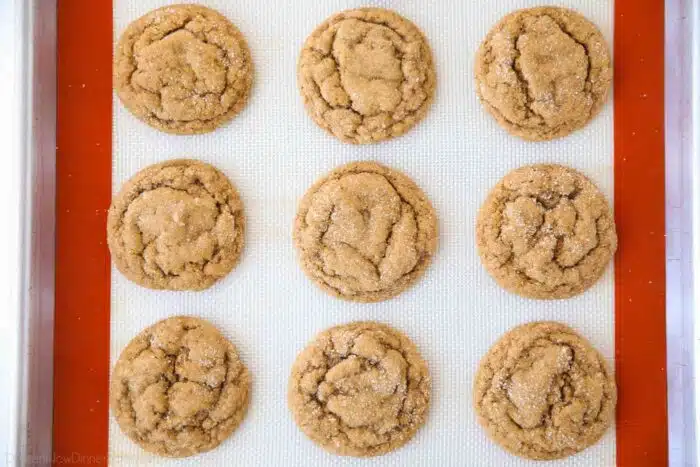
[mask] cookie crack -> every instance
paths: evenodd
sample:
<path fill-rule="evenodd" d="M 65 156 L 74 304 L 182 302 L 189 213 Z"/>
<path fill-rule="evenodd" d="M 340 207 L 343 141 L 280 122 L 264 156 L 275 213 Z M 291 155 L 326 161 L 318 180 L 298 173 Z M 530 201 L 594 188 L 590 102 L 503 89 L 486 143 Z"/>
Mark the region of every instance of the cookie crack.
<path fill-rule="evenodd" d="M 235 380 L 229 382 L 229 375 L 231 371 L 231 366 L 229 360 L 229 353 L 225 351 L 223 359 L 223 365 L 225 369 L 225 374 L 222 382 L 221 387 L 217 386 L 218 391 L 216 399 L 211 405 L 212 408 L 216 408 L 219 404 L 224 393 L 223 388 L 224 383 L 232 384 L 236 384 L 238 382 Z M 225 421 L 227 419 L 219 420 L 215 420 L 212 418 L 210 412 L 205 420 L 209 420 L 212 424 L 209 428 L 210 431 Z M 231 418 L 235 413 L 227 417 L 227 418 Z"/>
<path fill-rule="evenodd" d="M 333 34 L 330 47 L 328 52 L 313 44 L 307 46 L 309 50 L 314 52 L 321 59 L 330 58 L 333 62 L 335 71 L 338 75 L 338 85 L 350 102 L 348 105 L 334 105 L 323 96 L 320 84 L 331 78 L 333 75 L 328 76 L 320 83 L 311 75 L 308 82 L 313 85 L 314 96 L 324 102 L 328 109 L 320 112 L 325 123 L 329 113 L 339 109 L 345 110 L 360 119 L 360 123 L 355 126 L 349 134 L 350 137 L 358 137 L 363 130 L 367 130 L 373 135 L 378 132 L 385 133 L 387 129 L 383 127 L 367 129 L 367 119 L 386 114 L 390 119 L 389 128 L 394 128 L 402 124 L 402 121 L 416 120 L 419 114 L 423 111 L 426 104 L 431 98 L 428 91 L 419 104 L 410 107 L 406 104 L 410 101 L 401 89 L 409 80 L 403 66 L 400 67 L 402 78 L 397 87 L 401 93 L 401 101 L 394 110 L 390 111 L 379 110 L 376 114 L 366 115 L 353 108 L 353 93 L 348 91 L 345 85 L 343 77 L 347 70 L 341 64 L 337 56 L 337 49 L 336 45 L 337 35 L 337 29 Z M 329 30 L 338 23 L 348 20 L 353 20 L 367 25 L 385 27 L 395 34 L 405 43 L 412 43 L 420 40 L 423 37 L 419 35 L 418 39 L 408 37 L 392 27 L 388 21 L 372 21 L 362 18 L 342 17 L 335 23 L 328 25 Z M 394 46 L 393 54 L 403 65 L 407 57 L 398 47 Z M 421 87 L 428 80 L 427 71 L 418 82 Z M 362 32 L 358 41 L 361 42 L 367 38 L 368 32 Z M 365 78 L 370 81 L 385 80 L 381 78 Z M 432 60 L 427 56 L 428 67 L 432 67 Z M 401 118 L 396 118 L 396 112 L 400 109 Z M 423 50 L 421 46 L 421 59 L 425 59 Z M 314 60 L 313 63 L 317 63 L 321 60 Z"/>
<path fill-rule="evenodd" d="M 163 401 L 168 405 L 164 412 L 154 412 L 160 415 L 153 428 L 149 430 L 137 428 L 137 436 L 143 441 L 148 440 L 153 432 L 158 431 L 171 412 L 170 403 L 170 399 L 166 396 Z M 139 417 L 134 406 L 135 396 L 141 397 L 143 394 L 135 394 L 126 382 L 122 381 L 122 387 L 126 389 L 126 401 L 131 417 L 135 425 Z M 156 349 L 162 351 L 166 356 L 170 368 L 170 372 L 174 377 L 176 382 L 180 382 L 180 377 L 176 371 L 176 358 L 172 357 L 177 355 L 179 351 L 174 354 L 168 354 L 162 349 Z M 165 385 L 164 393 L 167 394 L 174 383 L 164 373 L 158 376 L 158 380 L 150 384 L 149 387 L 162 381 Z M 151 333 L 146 340 L 147 346 L 129 361 L 130 363 L 137 359 L 147 351 L 155 353 L 152 341 L 153 336 Z"/>
<path fill-rule="evenodd" d="M 381 283 L 382 275 L 379 269 L 383 261 L 387 258 L 387 254 L 393 234 L 395 228 L 401 220 L 401 212 L 398 219 L 392 223 L 389 229 L 387 238 L 383 241 L 387 244 L 383 253 L 376 263 L 369 257 L 368 257 L 355 246 L 343 241 L 339 241 L 333 242 L 344 245 L 350 248 L 368 263 L 372 265 Z M 410 202 L 406 200 L 391 180 L 383 174 L 376 172 L 369 172 L 365 170 L 359 170 L 357 171 L 348 171 L 342 175 L 345 176 L 352 174 L 372 174 L 381 176 L 391 187 L 400 200 L 402 205 L 408 206 L 414 221 L 417 227 L 419 226 L 418 218 L 416 214 L 416 210 Z M 321 241 L 326 247 L 330 246 L 325 241 L 325 236 L 329 229 L 332 222 L 332 217 L 338 211 L 335 202 L 330 212 L 326 219 L 326 227 L 320 235 Z M 322 269 L 323 273 L 333 278 L 352 277 L 341 275 L 329 268 L 324 260 L 317 253 L 316 258 L 323 265 Z M 421 265 L 424 260 L 424 253 L 419 251 L 419 255 L 415 265 L 410 270 L 394 281 L 394 283 L 414 273 Z M 339 288 L 333 286 L 325 278 L 321 277 L 326 285 L 340 292 Z M 417 246 L 417 232 L 413 239 L 413 244 Z"/>
<path fill-rule="evenodd" d="M 582 47 L 585 53 L 587 65 L 584 90 L 589 98 L 593 93 L 592 81 L 591 77 L 592 69 L 592 59 L 588 44 L 584 42 L 579 40 L 570 32 L 566 28 L 564 24 L 560 24 L 558 23 L 561 30 L 570 38 L 575 42 Z M 590 118 L 592 115 L 594 110 L 594 106 L 591 106 L 587 109 L 588 113 L 587 117 Z"/>
<path fill-rule="evenodd" d="M 126 81 L 131 92 L 136 94 L 145 93 L 158 96 L 158 107 L 157 112 L 149 109 L 148 116 L 164 124 L 189 123 L 210 124 L 219 120 L 234 108 L 238 99 L 232 99 L 233 105 L 225 108 L 222 112 L 211 118 L 199 118 L 188 120 L 181 120 L 173 118 L 168 118 L 162 115 L 164 111 L 162 101 L 163 86 L 159 87 L 157 94 L 134 83 L 134 74 L 140 70 L 136 61 L 137 54 L 135 48 L 138 40 L 132 40 L 130 49 L 130 53 L 128 57 L 131 69 L 127 76 Z M 226 49 L 208 39 L 209 29 L 199 33 L 194 33 L 188 27 L 195 19 L 190 18 L 181 25 L 169 31 L 157 40 L 149 43 L 149 45 L 159 42 L 180 31 L 185 30 L 192 34 L 195 39 L 213 47 L 222 53 L 225 59 L 223 66 L 228 70 L 231 65 L 231 60 Z M 196 95 L 202 97 L 210 94 L 217 96 L 220 102 L 222 96 L 231 91 L 240 97 L 242 93 L 237 87 L 242 78 L 236 76 L 233 80 L 229 80 L 229 73 L 226 73 L 226 83 L 224 89 L 220 92 L 206 92 L 200 93 L 194 89 L 189 89 L 190 93 L 189 97 Z M 249 67 L 247 54 L 241 54 L 242 69 Z M 155 24 L 156 19 L 154 16 L 149 23 L 140 34 L 139 38 L 143 37 L 147 29 Z"/>
<path fill-rule="evenodd" d="M 180 276 L 178 273 L 166 272 L 157 261 L 147 262 L 145 255 L 147 248 L 152 244 L 157 242 L 157 237 L 149 242 L 142 242 L 144 248 L 139 252 L 128 250 L 132 255 L 139 256 L 143 262 L 140 270 L 147 276 L 152 276 L 142 265 L 146 263 L 157 268 L 165 278 L 176 278 Z M 200 180 L 196 180 L 191 183 L 199 187 L 211 197 L 214 201 L 218 211 L 214 223 L 214 227 L 201 233 L 198 238 L 205 234 L 209 234 L 216 238 L 212 234 L 220 218 L 225 213 L 224 204 L 216 200 L 216 194 L 206 189 L 206 187 Z M 125 210 L 137 199 L 145 192 L 153 191 L 159 188 L 167 188 L 176 191 L 192 195 L 189 190 L 162 183 L 158 185 L 139 189 Z M 197 267 L 204 275 L 208 265 L 213 263 L 222 248 L 217 240 L 210 259 L 203 258 L 203 263 L 187 261 L 187 264 Z M 132 224 L 139 233 L 142 240 L 144 236 L 144 233 L 137 223 Z M 120 218 L 120 232 L 123 232 L 123 214 Z M 236 218 L 233 212 L 231 213 L 235 223 Z"/>
<path fill-rule="evenodd" d="M 490 374 L 479 386 L 485 388 L 476 396 L 475 405 L 483 423 L 500 444 L 514 452 L 524 450 L 536 453 L 540 460 L 543 452 L 550 456 L 560 457 L 562 450 L 570 449 L 576 452 L 598 439 L 604 432 L 609 414 L 604 407 L 614 402 L 614 388 L 610 388 L 610 377 L 607 373 L 605 363 L 600 355 L 596 355 L 597 366 L 586 364 L 587 360 L 586 356 L 579 357 L 575 348 L 566 341 L 582 339 L 577 334 L 559 329 L 553 333 L 566 336 L 554 339 L 551 334 L 541 336 L 525 345 L 518 353 L 519 358 L 529 355 L 532 350 L 538 348 L 544 349 L 551 346 L 566 347 L 572 353 L 569 368 L 560 375 L 555 376 L 548 390 L 548 394 L 558 390 L 563 393 L 565 388 L 557 388 L 561 381 L 568 390 L 571 398 L 567 403 L 562 393 L 560 403 L 547 401 L 546 410 L 537 426 L 533 427 L 525 427 L 515 420 L 507 407 L 494 411 L 489 407 L 498 406 L 505 400 L 512 408 L 516 407 L 508 394 L 508 388 L 515 369 L 514 364 L 506 365 L 504 358 L 509 361 L 517 356 L 511 354 L 512 347 L 504 341 L 508 334 L 494 345 L 482 362 L 482 368 L 488 368 Z M 581 443 L 586 443 L 583 447 L 575 446 L 578 442 L 568 434 L 562 435 L 572 444 L 565 447 L 557 446 L 553 441 L 543 443 L 531 439 L 530 435 L 514 438 L 514 433 L 498 419 L 501 413 L 511 423 L 524 433 L 536 433 L 545 427 L 548 439 L 552 439 L 551 430 L 558 432 L 563 428 L 553 425 L 554 410 L 561 405 L 570 406 L 578 401 L 586 406 L 586 413 L 590 414 L 590 406 L 586 399 L 577 395 L 571 374 L 580 372 L 585 375 L 583 379 L 599 372 L 603 374 L 605 378 L 603 390 L 593 418 L 589 419 L 585 417 L 575 419 L 576 425 L 583 434 L 578 434 Z M 503 379 L 506 383 L 497 385 L 492 383 L 498 374 L 499 380 Z M 521 343 L 521 334 L 511 337 Z"/>
<path fill-rule="evenodd" d="M 535 116 L 539 118 L 544 122 L 545 118 L 542 114 L 538 112 L 533 108 L 533 104 L 538 101 L 532 95 L 530 82 L 523 72 L 520 63 L 521 51 L 518 45 L 519 38 L 521 37 L 522 33 L 513 38 L 513 47 L 516 52 L 513 64 L 513 69 L 519 82 L 521 89 L 526 101 L 523 107 L 526 113 L 530 116 Z"/>
<path fill-rule="evenodd" d="M 538 101 L 532 96 L 530 82 L 524 74 L 519 64 L 519 60 L 521 56 L 521 51 L 518 45 L 519 39 L 527 32 L 524 24 L 519 22 L 519 31 L 512 40 L 512 45 L 515 55 L 511 67 L 517 79 L 522 94 L 525 98 L 525 102 L 522 107 L 528 117 L 537 117 L 541 123 L 537 126 L 546 127 L 546 133 L 557 134 L 564 130 L 568 124 L 564 123 L 553 127 L 547 127 L 545 116 L 535 110 L 532 105 Z M 588 44 L 578 38 L 567 29 L 565 24 L 546 14 L 531 16 L 537 19 L 545 17 L 550 19 L 556 24 L 560 31 L 577 44 L 583 48 L 585 54 L 587 67 L 583 92 L 589 97 L 592 97 L 592 85 L 591 81 L 592 61 Z M 501 119 L 514 127 L 523 129 L 527 127 L 520 121 L 509 118 L 498 108 L 488 101 L 479 93 L 481 100 L 489 107 L 492 112 L 497 114 Z M 492 56 L 492 59 L 486 61 L 489 71 L 494 62 L 491 43 L 489 42 L 484 45 L 484 57 Z M 489 84 L 487 80 L 480 83 L 494 90 L 500 85 L 505 85 L 508 83 L 500 83 Z M 586 109 L 588 118 L 592 117 L 595 107 L 591 106 Z"/>
<path fill-rule="evenodd" d="M 575 350 L 571 345 L 564 344 L 560 341 L 555 341 L 548 337 L 541 337 L 538 341 L 544 340 L 552 346 L 563 347 L 567 348 L 571 353 L 571 362 L 568 369 L 561 374 L 554 376 L 551 384 L 547 391 L 548 395 L 555 390 L 558 382 L 562 381 L 564 384 L 558 388 L 561 393 L 566 389 L 570 390 L 571 395 L 571 399 L 567 404 L 562 396 L 559 403 L 563 405 L 570 405 L 576 400 L 582 400 L 580 396 L 576 397 L 575 387 L 571 381 L 571 373 L 576 371 L 578 364 Z M 524 427 L 515 420 L 508 414 L 511 421 L 524 431 L 532 430 L 544 426 L 555 430 L 555 427 L 552 421 L 554 417 L 553 411 L 557 408 L 557 402 L 553 403 L 547 402 L 546 411 L 539 423 L 536 427 Z M 585 428 L 592 426 L 601 421 L 601 411 L 597 411 L 593 420 L 589 421 L 583 418 L 576 422 Z M 540 348 L 544 349 L 548 347 L 538 342 L 523 349 L 520 353 L 520 355 L 526 354 L 534 348 Z M 505 391 L 505 397 L 511 405 L 515 405 L 510 397 Z M 512 376 L 512 372 L 509 372 L 507 379 L 510 383 Z M 567 336 L 571 338 L 576 336 L 569 334 Z M 607 392 L 603 395 L 608 398 Z M 585 370 L 578 370 L 587 373 Z M 495 372 L 497 368 L 492 369 Z"/>
<path fill-rule="evenodd" d="M 500 208 L 500 216 L 501 220 L 497 236 L 498 240 L 503 244 L 509 246 L 510 254 L 504 261 L 500 263 L 500 267 L 512 266 L 516 270 L 524 275 L 530 281 L 534 281 L 540 284 L 544 283 L 529 275 L 515 265 L 517 258 L 512 248 L 512 243 L 503 237 L 503 229 L 507 224 L 505 216 L 506 203 Z M 593 222 L 595 226 L 596 243 L 577 261 L 573 264 L 569 266 L 561 266 L 558 249 L 555 247 L 552 261 L 563 271 L 576 269 L 591 256 L 600 245 L 600 233 L 598 227 L 598 222 L 604 215 L 593 216 Z M 543 231 L 546 224 L 544 220 L 538 227 L 536 232 L 532 235 L 531 246 L 525 253 L 518 256 L 522 256 L 532 251 L 539 241 L 545 237 L 553 235 L 558 242 L 570 236 L 563 234 L 557 234 Z M 577 185 L 576 190 L 569 195 L 560 195 L 562 199 L 566 199 L 571 200 L 575 215 L 574 225 L 572 231 L 576 231 L 576 227 L 581 221 L 581 212 L 574 202 L 579 195 L 582 189 Z M 510 194 L 508 198 L 511 202 L 520 197 L 528 197 L 527 195 L 516 191 L 509 191 Z M 545 213 L 550 212 L 555 208 L 548 208 L 538 200 L 538 205 L 544 209 Z M 514 199 L 513 192 L 517 195 Z"/>
<path fill-rule="evenodd" d="M 321 413 L 314 411 L 316 420 L 321 420 L 327 416 L 334 417 L 338 422 L 339 434 L 347 438 L 347 431 L 361 428 L 379 436 L 384 436 L 388 438 L 384 443 L 373 445 L 373 449 L 391 443 L 395 434 L 403 431 L 413 423 L 403 424 L 399 421 L 404 417 L 412 418 L 416 411 L 406 410 L 407 395 L 411 388 L 409 377 L 409 370 L 412 365 L 405 349 L 400 346 L 394 346 L 384 340 L 379 339 L 382 347 L 387 351 L 392 350 L 400 354 L 407 367 L 406 374 L 402 382 L 405 386 L 407 394 L 402 398 L 400 410 L 396 415 L 397 424 L 393 428 L 383 431 L 377 430 L 374 424 L 370 423 L 350 426 L 346 425 L 342 417 L 327 408 L 327 402 L 320 399 L 317 390 L 313 392 L 302 392 L 316 403 L 321 410 Z M 345 356 L 337 352 L 332 344 L 333 340 L 329 339 L 332 347 L 323 353 L 326 359 L 333 362 L 338 356 L 342 358 L 339 363 L 346 360 L 352 356 L 362 360 L 364 372 L 369 367 L 374 368 L 378 367 L 380 361 L 374 362 L 350 350 Z M 333 384 L 333 391 L 330 395 L 339 395 L 352 396 L 352 391 L 343 391 Z M 312 367 L 300 372 L 300 379 L 312 371 L 319 369 L 318 367 Z M 325 375 L 334 367 L 326 364 L 323 368 L 324 372 L 321 379 L 325 381 Z M 358 338 L 366 332 L 360 331 L 351 341 L 350 349 L 354 346 Z M 425 378 L 421 376 L 416 385 L 420 386 Z M 392 394 L 397 394 L 398 384 Z"/>
<path fill-rule="evenodd" d="M 151 440 L 152 434 L 164 429 L 171 433 L 181 433 L 191 428 L 200 429 L 207 439 L 199 443 L 199 446 L 210 444 L 212 439 L 212 431 L 227 420 L 237 416 L 242 409 L 241 407 L 236 408 L 231 414 L 220 420 L 215 420 L 207 413 L 207 417 L 201 420 L 197 413 L 189 420 L 184 420 L 181 424 L 164 427 L 163 425 L 176 415 L 173 411 L 169 394 L 175 383 L 182 383 L 193 382 L 198 385 L 206 386 L 210 390 L 217 393 L 217 399 L 210 404 L 207 412 L 217 407 L 224 392 L 224 387 L 228 385 L 238 385 L 240 376 L 240 372 L 234 377 L 229 380 L 231 369 L 229 353 L 225 351 L 222 364 L 225 369 L 225 376 L 219 385 L 213 386 L 188 379 L 177 372 L 177 357 L 184 355 L 184 360 L 188 359 L 190 348 L 181 343 L 177 351 L 173 354 L 169 354 L 163 349 L 153 347 L 151 334 L 146 340 L 147 346 L 129 361 L 134 361 L 146 351 L 156 352 L 161 351 L 166 355 L 170 368 L 170 373 L 175 377 L 174 382 L 167 378 L 165 373 L 158 376 L 158 380 L 148 385 L 149 387 L 160 382 L 164 382 L 164 401 L 168 407 L 162 412 L 152 412 L 159 415 L 154 427 L 150 429 L 145 429 L 134 427 L 135 435 L 143 442 L 151 443 L 155 442 L 161 445 L 164 451 L 167 451 L 165 441 Z M 135 426 L 139 418 L 133 402 L 137 397 L 142 397 L 143 393 L 134 393 L 126 382 L 122 381 L 122 387 L 126 389 L 125 401 Z M 182 326 L 185 333 L 181 336 L 180 341 L 184 340 L 187 333 L 200 326 L 192 326 L 188 327 Z M 211 421 L 211 426 L 204 428 L 207 420 Z"/>

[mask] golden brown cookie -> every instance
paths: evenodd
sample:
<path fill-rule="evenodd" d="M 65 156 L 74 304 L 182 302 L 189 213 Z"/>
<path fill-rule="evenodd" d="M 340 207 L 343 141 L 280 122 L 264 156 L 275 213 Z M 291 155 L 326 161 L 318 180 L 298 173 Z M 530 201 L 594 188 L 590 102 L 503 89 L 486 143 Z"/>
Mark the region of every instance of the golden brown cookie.
<path fill-rule="evenodd" d="M 213 325 L 201 319 L 181 316 L 163 320 L 145 329 L 132 340 L 121 353 L 112 374 L 110 393 L 110 404 L 112 412 L 123 433 L 145 450 L 162 456 L 185 457 L 213 449 L 230 436 L 244 418 L 249 403 L 250 379 L 248 371 L 241 362 L 235 348 Z"/>
<path fill-rule="evenodd" d="M 137 117 L 151 126 L 165 132 L 179 134 L 208 133 L 237 115 L 247 102 L 252 80 L 252 64 L 249 48 L 240 31 L 226 18 L 214 10 L 198 5 L 183 4 L 166 6 L 150 12 L 130 24 L 122 34 L 115 50 L 113 70 L 115 90 L 125 107 Z"/>
<path fill-rule="evenodd" d="M 360 144 L 376 142 L 404 134 L 424 117 L 433 99 L 436 80 L 431 50 L 422 32 L 411 22 L 393 11 L 379 8 L 360 8 L 337 13 L 318 26 L 305 42 L 298 64 L 298 79 L 301 92 L 307 110 L 315 122 L 344 142 Z"/>
<path fill-rule="evenodd" d="M 533 165 L 519 168 L 506 175 L 493 189 L 479 211 L 476 236 L 479 253 L 486 269 L 502 287 L 521 296 L 539 299 L 555 299 L 572 297 L 588 289 L 601 277 L 617 248 L 617 238 L 613 214 L 604 196 L 588 178 L 576 170 L 558 165 Z"/>
<path fill-rule="evenodd" d="M 493 440 L 512 454 L 529 459 L 548 460 L 570 456 L 596 443 L 614 421 L 617 394 L 615 380 L 603 357 L 588 341 L 566 325 L 554 322 L 533 322 L 514 328 L 500 338 L 482 359 L 476 375 L 473 398 L 478 420 Z"/>
<path fill-rule="evenodd" d="M 355 162 L 337 168 L 313 185 L 301 200 L 295 221 L 293 235 L 302 267 L 308 276 L 327 292 L 341 298 L 363 302 L 381 301 L 396 296 L 417 281 L 429 264 L 437 246 L 437 220 L 434 210 L 422 190 L 404 174 L 374 162 Z"/>
<path fill-rule="evenodd" d="M 298 426 L 308 437 L 325 449 L 335 454 L 355 456 L 374 456 L 384 454 L 400 447 L 410 440 L 425 421 L 430 403 L 431 382 L 427 365 L 410 339 L 401 332 L 386 325 L 374 322 L 356 322 L 334 327 L 319 334 L 298 356 L 293 366 L 289 384 L 288 397 L 289 405 Z"/>
<path fill-rule="evenodd" d="M 612 80 L 612 65 L 607 43 L 595 25 L 573 10 L 557 7 L 537 7 L 516 11 L 506 16 L 492 28 L 479 48 L 475 62 L 476 88 L 482 103 L 503 127 L 513 134 L 532 141 L 548 140 L 564 136 L 585 126 L 601 109 L 606 101 Z"/>
<path fill-rule="evenodd" d="M 242 202 L 227 177 L 211 165 L 193 160 L 174 160 L 147 167 L 132 177 L 113 200 L 108 215 L 108 242 L 112 257 L 119 271 L 132 281 L 149 288 L 176 290 L 201 290 L 209 287 L 232 270 L 238 262 L 243 247 L 245 224 Z"/>

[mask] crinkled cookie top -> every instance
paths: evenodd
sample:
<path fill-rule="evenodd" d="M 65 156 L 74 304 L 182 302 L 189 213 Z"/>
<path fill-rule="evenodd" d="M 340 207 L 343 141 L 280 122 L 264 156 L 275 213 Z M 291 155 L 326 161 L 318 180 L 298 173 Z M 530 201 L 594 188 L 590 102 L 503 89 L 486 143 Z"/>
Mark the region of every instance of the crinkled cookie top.
<path fill-rule="evenodd" d="M 153 10 L 129 25 L 120 38 L 114 56 L 114 87 L 123 104 L 136 116 L 155 128 L 169 133 L 188 134 L 209 132 L 235 116 L 246 104 L 252 81 L 252 64 L 249 49 L 240 31 L 222 15 L 211 9 L 196 5 L 174 5 Z"/>
<path fill-rule="evenodd" d="M 378 8 L 363 8 L 340 12 L 319 25 L 307 40 L 301 53 L 298 69 L 299 86 L 308 111 L 316 123 L 343 141 L 351 143 L 370 143 L 401 135 L 406 132 L 422 119 L 432 101 L 435 85 L 435 73 L 431 51 L 421 31 L 411 22 L 392 11 Z"/>

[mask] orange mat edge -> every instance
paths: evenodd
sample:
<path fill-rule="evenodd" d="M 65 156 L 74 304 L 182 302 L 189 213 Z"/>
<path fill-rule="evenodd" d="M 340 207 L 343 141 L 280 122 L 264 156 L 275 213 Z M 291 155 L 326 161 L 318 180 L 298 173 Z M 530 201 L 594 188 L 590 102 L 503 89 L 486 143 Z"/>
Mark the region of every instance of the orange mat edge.
<path fill-rule="evenodd" d="M 617 465 L 628 467 L 660 466 L 668 464 L 668 444 L 665 294 L 665 195 L 664 126 L 664 2 L 655 0 L 616 0 L 614 46 L 615 71 L 614 86 L 614 113 L 615 213 L 619 239 L 619 248 L 615 263 L 615 322 L 616 374 L 619 391 L 617 414 Z"/>
<path fill-rule="evenodd" d="M 57 23 L 58 34 L 57 87 L 57 122 L 56 267 L 55 302 L 53 464 L 107 465 L 108 448 L 108 403 L 110 316 L 110 260 L 106 242 L 106 214 L 111 200 L 112 98 L 112 0 L 58 0 Z"/>

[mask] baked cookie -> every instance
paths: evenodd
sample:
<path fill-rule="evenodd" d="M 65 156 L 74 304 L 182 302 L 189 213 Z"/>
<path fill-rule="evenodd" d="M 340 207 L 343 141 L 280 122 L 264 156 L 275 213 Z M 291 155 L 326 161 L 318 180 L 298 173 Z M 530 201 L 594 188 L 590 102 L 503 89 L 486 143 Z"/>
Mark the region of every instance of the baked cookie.
<path fill-rule="evenodd" d="M 437 246 L 437 220 L 434 210 L 422 190 L 404 174 L 374 162 L 355 162 L 337 168 L 313 185 L 304 196 L 300 203 L 294 225 L 293 238 L 299 253 L 300 262 L 306 274 L 324 290 L 340 298 L 363 302 L 381 301 L 396 296 L 417 281 L 429 264 Z"/>
<path fill-rule="evenodd" d="M 379 8 L 360 8 L 337 13 L 318 26 L 305 42 L 298 64 L 298 81 L 307 111 L 316 123 L 344 142 L 353 143 L 372 143 L 404 134 L 424 117 L 433 99 L 436 80 L 431 50 L 422 32 L 411 22 L 393 11 Z"/>
<path fill-rule="evenodd" d="M 476 231 L 477 244 L 482 263 L 498 283 L 507 290 L 528 298 L 545 299 L 567 298 L 581 293 L 590 287 L 601 277 L 617 248 L 617 238 L 613 214 L 604 196 L 588 178 L 576 170 L 558 165 L 533 165 L 519 168 L 506 175 L 491 191 L 479 212 Z"/>
<path fill-rule="evenodd" d="M 192 160 L 174 160 L 146 167 L 126 182 L 113 201 L 108 213 L 108 244 L 113 259 L 119 271 L 132 281 L 151 289 L 188 290 L 201 290 L 209 287 L 232 270 L 239 260 L 244 240 L 245 223 L 242 202 L 227 177 L 211 165 Z"/>
<path fill-rule="evenodd" d="M 152 11 L 131 23 L 122 34 L 116 47 L 113 66 L 114 88 L 125 107 L 138 118 L 155 128 L 165 132 L 179 134 L 194 134 L 210 132 L 238 114 L 247 102 L 252 80 L 252 64 L 249 48 L 240 31 L 220 13 L 202 6 L 185 4 L 166 6 Z"/>
<path fill-rule="evenodd" d="M 376 456 L 395 450 L 410 440 L 426 419 L 430 401 L 431 382 L 427 366 L 413 343 L 402 333 L 386 325 L 374 322 L 356 322 L 331 328 L 319 334 L 298 356 L 293 366 L 289 383 L 288 402 L 296 423 L 307 436 L 326 450 L 339 455 L 362 456 Z"/>
<path fill-rule="evenodd" d="M 492 28 L 479 48 L 475 62 L 476 88 L 483 105 L 509 133 L 534 141 L 549 140 L 564 136 L 585 126 L 601 109 L 607 99 L 612 80 L 612 65 L 607 43 L 595 25 L 575 11 L 558 7 L 537 7 L 516 11 L 506 16 Z"/>
<path fill-rule="evenodd" d="M 550 460 L 570 456 L 596 443 L 614 421 L 617 394 L 615 380 L 603 357 L 592 347 L 588 341 L 566 325 L 554 322 L 534 322 L 516 327 L 501 337 L 482 359 L 476 377 L 474 389 L 474 406 L 480 423 L 495 442 L 512 454 L 533 460 Z"/>
<path fill-rule="evenodd" d="M 162 456 L 185 457 L 213 449 L 230 436 L 244 418 L 249 403 L 250 381 L 248 370 L 241 362 L 235 348 L 213 325 L 201 319 L 181 316 L 165 319 L 145 329 L 132 340 L 121 353 L 112 374 L 110 390 L 110 404 L 113 415 L 123 433 L 145 450 Z"/>

